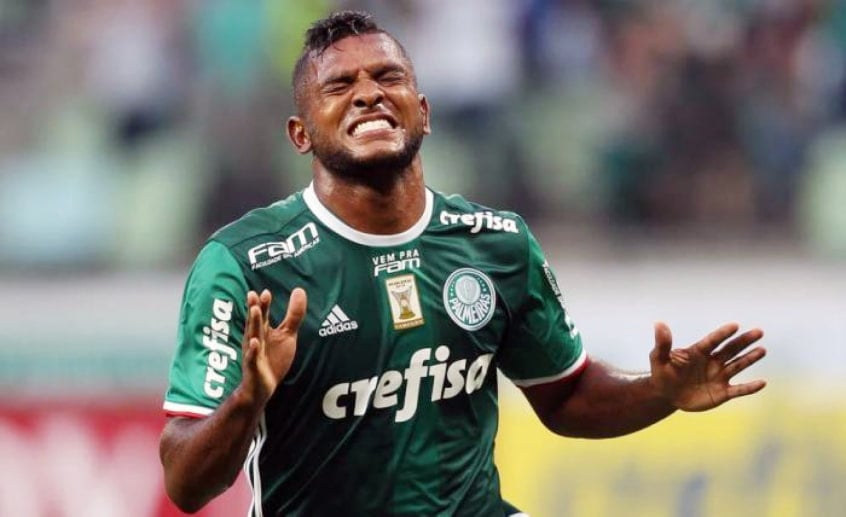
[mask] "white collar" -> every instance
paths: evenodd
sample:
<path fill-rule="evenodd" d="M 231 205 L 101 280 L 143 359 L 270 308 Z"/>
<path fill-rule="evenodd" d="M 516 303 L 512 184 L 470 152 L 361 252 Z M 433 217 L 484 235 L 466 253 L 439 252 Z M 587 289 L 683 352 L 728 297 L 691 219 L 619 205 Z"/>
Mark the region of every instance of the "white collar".
<path fill-rule="evenodd" d="M 323 224 L 342 237 L 358 244 L 374 247 L 389 247 L 403 245 L 415 239 L 422 234 L 430 222 L 433 210 L 434 200 L 433 193 L 427 188 L 425 192 L 425 205 L 423 214 L 418 221 L 408 229 L 400 233 L 387 235 L 365 233 L 351 227 L 336 216 L 320 202 L 313 188 L 313 182 L 303 192 L 303 199 L 308 207 Z"/>

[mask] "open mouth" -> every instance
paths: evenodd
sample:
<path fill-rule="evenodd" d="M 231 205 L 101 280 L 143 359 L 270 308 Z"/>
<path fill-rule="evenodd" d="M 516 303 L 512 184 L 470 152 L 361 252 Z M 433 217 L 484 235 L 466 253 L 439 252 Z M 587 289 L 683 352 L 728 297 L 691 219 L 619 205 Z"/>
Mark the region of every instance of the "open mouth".
<path fill-rule="evenodd" d="M 358 137 L 371 132 L 395 129 L 397 123 L 387 118 L 378 118 L 374 119 L 364 120 L 354 123 L 348 133 L 354 137 Z"/>

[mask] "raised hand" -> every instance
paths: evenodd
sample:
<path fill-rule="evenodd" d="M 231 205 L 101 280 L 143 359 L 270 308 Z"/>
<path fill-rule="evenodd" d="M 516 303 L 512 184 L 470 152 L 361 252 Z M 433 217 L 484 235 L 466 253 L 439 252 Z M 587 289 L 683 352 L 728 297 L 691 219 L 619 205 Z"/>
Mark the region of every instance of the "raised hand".
<path fill-rule="evenodd" d="M 765 356 L 766 350 L 759 346 L 743 352 L 751 345 L 764 337 L 760 329 L 749 330 L 730 339 L 740 329 L 736 323 L 725 324 L 687 348 L 672 349 L 672 338 L 669 327 L 663 323 L 655 323 L 655 346 L 650 355 L 651 379 L 656 388 L 667 398 L 674 407 L 687 411 L 702 411 L 714 408 L 731 399 L 755 393 L 764 388 L 766 383 L 763 379 L 734 385 L 730 384 L 732 378 Z"/>
<path fill-rule="evenodd" d="M 242 346 L 243 353 L 242 370 L 243 374 L 241 387 L 255 404 L 263 406 L 272 395 L 278 384 L 287 374 L 293 361 L 297 345 L 297 334 L 306 311 L 307 299 L 305 291 L 296 287 L 291 294 L 284 320 L 275 328 L 270 326 L 269 312 L 272 299 L 271 293 L 266 289 L 259 294 L 251 290 L 247 296 L 247 318 Z"/>

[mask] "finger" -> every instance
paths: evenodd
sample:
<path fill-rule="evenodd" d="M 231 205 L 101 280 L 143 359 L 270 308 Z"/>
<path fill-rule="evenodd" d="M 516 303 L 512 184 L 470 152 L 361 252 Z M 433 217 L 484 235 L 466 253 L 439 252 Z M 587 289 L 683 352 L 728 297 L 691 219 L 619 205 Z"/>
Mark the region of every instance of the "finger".
<path fill-rule="evenodd" d="M 721 363 L 727 363 L 750 345 L 760 340 L 763 336 L 763 331 L 756 328 L 745 332 L 729 341 L 714 354 L 714 358 Z"/>
<path fill-rule="evenodd" d="M 286 316 L 278 328 L 283 328 L 295 334 L 298 330 L 306 313 L 307 303 L 307 297 L 306 293 L 303 289 L 298 287 L 293 290 L 290 296 Z"/>
<path fill-rule="evenodd" d="M 698 350 L 707 355 L 709 355 L 724 341 L 731 336 L 736 333 L 739 328 L 738 323 L 728 323 L 721 326 L 707 335 L 694 345 Z"/>
<path fill-rule="evenodd" d="M 247 292 L 247 305 L 248 311 L 250 307 L 259 303 L 259 297 L 258 295 L 255 291 L 251 290 Z"/>
<path fill-rule="evenodd" d="M 247 327 L 245 334 L 245 339 L 248 340 L 254 338 L 259 338 L 262 334 L 262 319 L 261 310 L 258 305 L 251 305 L 249 309 Z"/>
<path fill-rule="evenodd" d="M 657 322 L 654 324 L 655 342 L 655 346 L 652 353 L 654 358 L 663 363 L 669 361 L 670 357 L 670 351 L 672 347 L 672 335 L 668 326 L 662 322 Z"/>
<path fill-rule="evenodd" d="M 725 376 L 730 379 L 761 359 L 766 355 L 766 350 L 762 347 L 758 347 L 738 357 L 726 365 L 724 371 Z"/>
<path fill-rule="evenodd" d="M 729 386 L 727 390 L 727 395 L 729 399 L 750 395 L 758 392 L 766 386 L 766 381 L 762 380 L 758 380 Z"/>
<path fill-rule="evenodd" d="M 255 369 L 257 361 L 258 350 L 260 346 L 260 342 L 259 339 L 254 337 L 246 341 L 245 344 L 242 363 L 244 369 Z"/>
<path fill-rule="evenodd" d="M 270 307 L 272 299 L 272 296 L 269 290 L 264 289 L 259 296 L 259 304 L 261 308 L 262 316 L 262 322 L 265 329 L 268 327 L 270 319 Z"/>

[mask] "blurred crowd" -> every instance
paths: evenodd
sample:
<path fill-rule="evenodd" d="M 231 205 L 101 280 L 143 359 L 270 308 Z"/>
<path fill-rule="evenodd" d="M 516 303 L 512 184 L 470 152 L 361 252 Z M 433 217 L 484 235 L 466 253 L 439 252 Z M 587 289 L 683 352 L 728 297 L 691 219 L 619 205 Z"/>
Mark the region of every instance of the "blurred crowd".
<path fill-rule="evenodd" d="M 404 43 L 415 62 L 421 88 L 433 104 L 433 135 L 423 144 L 428 184 L 439 190 L 460 192 L 478 201 L 565 226 L 610 230 L 683 231 L 691 235 L 779 236 L 829 256 L 846 256 L 846 51 L 846 2 L 835 0 L 365 0 L 311 1 L 279 0 L 2 0 L 0 7 L 0 269 L 181 267 L 210 232 L 255 206 L 267 204 L 308 184 L 309 160 L 295 155 L 283 136 L 284 120 L 292 111 L 289 74 L 309 22 L 336 8 L 367 9 Z"/>

